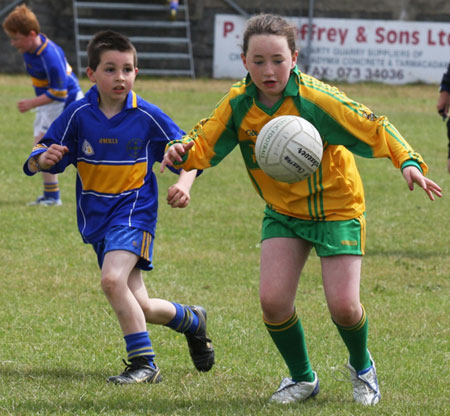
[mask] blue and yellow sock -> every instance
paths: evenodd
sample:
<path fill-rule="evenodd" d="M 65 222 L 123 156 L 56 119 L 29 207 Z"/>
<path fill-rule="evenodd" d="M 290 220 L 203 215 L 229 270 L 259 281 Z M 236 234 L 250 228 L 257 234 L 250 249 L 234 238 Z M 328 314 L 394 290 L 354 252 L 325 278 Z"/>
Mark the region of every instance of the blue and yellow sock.
<path fill-rule="evenodd" d="M 151 366 L 155 368 L 154 361 L 155 354 L 154 353 L 149 335 L 147 331 L 142 332 L 134 333 L 123 336 L 126 343 L 126 348 L 128 355 L 128 360 L 130 361 L 136 358 L 141 357 L 145 357 L 148 361 Z"/>
<path fill-rule="evenodd" d="M 199 325 L 199 321 L 198 317 L 192 310 L 189 306 L 179 304 L 179 303 L 172 302 L 176 309 L 176 313 L 174 318 L 168 323 L 165 326 L 169 327 L 180 333 L 193 333 L 197 330 Z"/>
<path fill-rule="evenodd" d="M 56 200 L 60 199 L 60 194 L 59 183 L 57 182 L 44 182 L 44 197 L 45 199 L 52 198 Z"/>

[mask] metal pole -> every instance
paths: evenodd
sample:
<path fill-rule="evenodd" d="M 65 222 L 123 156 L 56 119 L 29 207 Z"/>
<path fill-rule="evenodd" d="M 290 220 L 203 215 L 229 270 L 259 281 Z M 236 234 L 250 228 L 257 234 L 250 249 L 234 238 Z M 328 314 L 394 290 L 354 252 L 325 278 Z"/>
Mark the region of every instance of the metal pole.
<path fill-rule="evenodd" d="M 312 27 L 313 23 L 314 7 L 315 3 L 314 0 L 309 0 L 308 19 L 308 34 L 306 51 L 304 68 L 306 73 L 308 72 L 310 65 L 311 48 L 312 42 Z"/>
<path fill-rule="evenodd" d="M 18 0 L 14 1 L 10 4 L 4 7 L 0 12 L 0 18 L 7 14 L 10 11 L 18 5 L 18 4 L 23 2 L 23 0 Z"/>
<path fill-rule="evenodd" d="M 232 0 L 224 0 L 225 4 L 226 3 L 241 15 L 246 18 L 250 17 L 249 13 L 248 13 Z"/>
<path fill-rule="evenodd" d="M 81 54 L 80 51 L 79 39 L 78 16 L 77 1 L 73 0 L 73 13 L 74 25 L 75 47 L 76 56 L 77 68 L 77 76 L 81 79 L 84 74 L 82 72 Z"/>

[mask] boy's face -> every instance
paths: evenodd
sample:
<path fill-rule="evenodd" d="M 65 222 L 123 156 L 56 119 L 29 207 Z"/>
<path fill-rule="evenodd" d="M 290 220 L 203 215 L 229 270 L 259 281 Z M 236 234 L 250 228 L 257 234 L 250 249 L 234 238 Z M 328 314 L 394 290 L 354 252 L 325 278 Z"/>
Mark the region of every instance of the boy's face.
<path fill-rule="evenodd" d="M 103 104 L 107 105 L 108 103 L 112 104 L 125 101 L 127 95 L 133 86 L 138 70 L 134 65 L 134 55 L 132 51 L 121 52 L 114 50 L 110 50 L 102 53 L 99 64 L 95 70 L 88 68 L 87 73 L 90 80 L 96 84 Z"/>
<path fill-rule="evenodd" d="M 269 99 L 269 101 L 275 101 L 281 98 L 284 90 L 289 79 L 290 74 L 296 63 L 298 53 L 296 50 L 293 55 L 289 48 L 287 39 L 283 36 L 273 35 L 253 35 L 250 38 L 246 55 L 241 55 L 244 65 L 258 89 L 261 95 Z"/>
<path fill-rule="evenodd" d="M 17 49 L 21 53 L 33 53 L 36 48 L 35 44 L 37 35 L 33 30 L 28 35 L 24 35 L 18 32 L 5 31 L 10 40 L 11 45 Z"/>

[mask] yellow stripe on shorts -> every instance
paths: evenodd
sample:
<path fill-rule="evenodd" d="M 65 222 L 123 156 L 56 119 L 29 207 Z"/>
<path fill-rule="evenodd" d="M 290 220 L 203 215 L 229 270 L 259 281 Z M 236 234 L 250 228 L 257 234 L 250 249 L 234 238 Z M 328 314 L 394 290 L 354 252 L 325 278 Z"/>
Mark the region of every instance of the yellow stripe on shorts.
<path fill-rule="evenodd" d="M 141 248 L 141 252 L 140 257 L 141 257 L 146 260 L 149 261 L 149 250 L 151 245 L 152 237 L 150 233 L 144 230 Z"/>

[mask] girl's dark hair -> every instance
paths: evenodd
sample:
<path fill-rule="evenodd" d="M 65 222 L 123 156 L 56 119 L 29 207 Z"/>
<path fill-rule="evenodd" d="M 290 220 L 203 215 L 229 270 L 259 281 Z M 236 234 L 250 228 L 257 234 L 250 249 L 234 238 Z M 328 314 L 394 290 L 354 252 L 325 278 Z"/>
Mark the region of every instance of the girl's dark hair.
<path fill-rule="evenodd" d="M 96 33 L 90 41 L 87 48 L 88 60 L 88 67 L 95 71 L 100 62 L 103 52 L 108 51 L 132 52 L 134 56 L 134 66 L 137 67 L 137 54 L 134 46 L 126 36 L 111 30 L 107 30 Z"/>
<path fill-rule="evenodd" d="M 274 35 L 286 37 L 290 51 L 294 54 L 296 50 L 296 28 L 285 20 L 280 15 L 264 14 L 259 14 L 252 17 L 247 21 L 245 32 L 244 32 L 242 49 L 245 56 L 247 52 L 250 37 L 254 35 Z"/>

